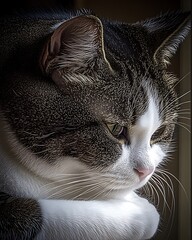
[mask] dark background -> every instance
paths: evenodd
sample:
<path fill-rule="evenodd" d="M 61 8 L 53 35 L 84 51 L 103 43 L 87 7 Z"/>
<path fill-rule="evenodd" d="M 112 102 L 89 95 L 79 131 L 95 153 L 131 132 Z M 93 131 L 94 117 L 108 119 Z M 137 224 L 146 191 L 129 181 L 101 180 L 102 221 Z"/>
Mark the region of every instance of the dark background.
<path fill-rule="evenodd" d="M 75 8 L 74 7 L 75 0 L 35 0 L 6 0 L 1 4 L 0 11 L 1 15 L 8 14 L 12 12 L 23 11 L 28 11 L 36 9 L 50 8 L 61 7 L 69 9 Z"/>
<path fill-rule="evenodd" d="M 1 5 L 0 10 L 0 15 L 8 14 L 12 12 L 28 11 L 32 10 L 62 8 L 69 10 L 71 9 L 88 8 L 93 10 L 98 16 L 110 18 L 115 20 L 119 20 L 128 22 L 132 22 L 145 19 L 145 18 L 154 17 L 154 16 L 167 11 L 174 10 L 183 9 L 184 3 L 189 0 L 162 0 L 158 1 L 152 0 L 131 0 L 133 1 L 125 0 L 112 1 L 110 0 L 37 0 L 15 1 L 11 1 L 5 0 L 3 5 Z M 178 191 L 179 187 L 177 182 L 173 180 L 174 187 L 176 206 L 174 211 L 170 212 L 168 208 L 165 205 L 165 211 L 162 215 L 162 224 L 158 233 L 154 239 L 157 240 L 188 240 L 191 238 L 183 239 L 177 237 L 182 234 L 179 231 L 179 226 L 180 224 L 178 215 L 179 203 Z M 174 158 L 174 162 L 172 161 L 169 162 L 168 167 L 171 173 L 178 177 L 179 177 L 179 167 L 178 152 L 176 151 Z M 179 77 L 180 71 L 180 56 L 178 51 L 176 55 L 172 59 L 172 64 L 169 70 L 173 72 Z M 166 198 L 171 208 L 172 195 L 168 191 L 166 194 Z M 165 203 L 163 197 L 160 197 L 160 211 L 162 211 Z M 158 194 L 162 196 L 162 192 Z"/>

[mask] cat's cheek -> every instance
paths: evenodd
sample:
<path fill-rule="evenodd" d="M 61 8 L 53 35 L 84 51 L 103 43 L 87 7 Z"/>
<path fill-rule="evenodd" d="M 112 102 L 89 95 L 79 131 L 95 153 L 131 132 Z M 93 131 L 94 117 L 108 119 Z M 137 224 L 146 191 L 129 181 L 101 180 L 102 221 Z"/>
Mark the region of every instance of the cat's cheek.
<path fill-rule="evenodd" d="M 161 148 L 158 144 L 154 144 L 151 149 L 150 154 L 150 158 L 155 168 L 161 163 L 166 156 L 166 154 Z"/>

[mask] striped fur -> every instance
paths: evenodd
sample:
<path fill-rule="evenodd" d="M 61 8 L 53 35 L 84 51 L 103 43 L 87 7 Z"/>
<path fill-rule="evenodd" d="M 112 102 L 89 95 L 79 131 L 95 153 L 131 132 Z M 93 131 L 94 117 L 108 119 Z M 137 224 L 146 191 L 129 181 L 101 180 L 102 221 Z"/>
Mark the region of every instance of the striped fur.
<path fill-rule="evenodd" d="M 190 30 L 189 13 L 173 12 L 133 24 L 115 22 L 100 18 L 90 11 L 40 13 L 11 16 L 0 19 L 1 34 L 0 39 L 0 134 L 0 239 L 7 240 L 92 240 L 130 240 L 151 239 L 157 231 L 160 217 L 155 207 L 147 200 L 137 195 L 134 191 L 145 185 L 153 174 L 157 166 L 162 163 L 168 152 L 174 129 L 174 123 L 177 119 L 177 98 L 173 85 L 176 78 L 165 71 L 170 57 L 174 54 Z M 116 127 L 109 129 L 109 124 Z M 160 130 L 164 125 L 165 131 Z"/>

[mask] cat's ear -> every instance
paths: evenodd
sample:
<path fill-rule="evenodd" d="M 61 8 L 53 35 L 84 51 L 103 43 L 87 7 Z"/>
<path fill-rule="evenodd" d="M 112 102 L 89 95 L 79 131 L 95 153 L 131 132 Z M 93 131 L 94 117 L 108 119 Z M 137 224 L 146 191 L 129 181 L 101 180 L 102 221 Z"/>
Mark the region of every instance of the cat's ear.
<path fill-rule="evenodd" d="M 169 12 L 164 14 L 160 16 L 146 21 L 142 24 L 148 31 L 150 35 L 151 46 L 153 50 L 153 57 L 156 63 L 163 63 L 165 66 L 170 63 L 170 58 L 171 58 L 173 54 L 175 54 L 180 44 L 185 38 L 190 30 L 191 25 L 190 16 L 190 12 L 182 12 L 179 11 L 175 12 Z"/>
<path fill-rule="evenodd" d="M 103 40 L 103 29 L 101 21 L 96 17 L 92 15 L 87 16 L 78 16 L 71 19 L 67 20 L 62 23 L 57 27 L 49 38 L 43 49 L 40 59 L 40 64 L 42 69 L 44 73 L 51 75 L 54 70 L 57 69 L 64 71 L 66 73 L 81 72 L 86 72 L 86 69 L 90 71 L 92 69 L 95 62 L 103 61 L 109 65 L 105 55 Z M 92 68 L 88 67 L 92 65 Z"/>

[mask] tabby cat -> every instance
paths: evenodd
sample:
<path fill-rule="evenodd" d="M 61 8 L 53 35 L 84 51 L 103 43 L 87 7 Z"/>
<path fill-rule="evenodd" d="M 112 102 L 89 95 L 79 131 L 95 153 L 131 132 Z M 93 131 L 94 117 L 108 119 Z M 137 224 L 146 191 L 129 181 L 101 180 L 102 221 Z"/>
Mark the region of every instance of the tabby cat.
<path fill-rule="evenodd" d="M 178 114 L 178 102 L 174 87 L 176 77 L 166 71 L 170 58 L 176 51 L 190 30 L 189 13 L 180 11 L 165 13 L 153 18 L 131 24 L 100 18 L 90 10 L 77 10 L 79 11 L 17 14 L 0 18 L 1 33 L 0 38 L 0 117 L 1 121 L 0 146 L 0 239 L 5 240 L 128 240 L 150 239 L 156 234 L 159 224 L 159 213 L 152 203 L 139 195 L 137 191 L 148 182 L 158 166 L 162 163 L 169 152 L 169 148 Z"/>

